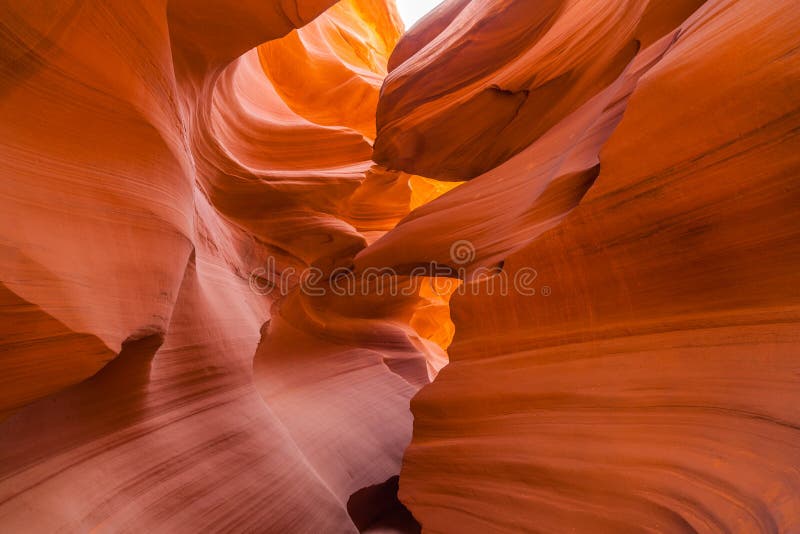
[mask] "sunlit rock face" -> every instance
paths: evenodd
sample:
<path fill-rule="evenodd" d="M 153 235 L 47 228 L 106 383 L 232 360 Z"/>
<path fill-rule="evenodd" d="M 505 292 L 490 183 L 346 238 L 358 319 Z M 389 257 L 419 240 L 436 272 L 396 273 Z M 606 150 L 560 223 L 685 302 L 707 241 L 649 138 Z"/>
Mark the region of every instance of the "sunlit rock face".
<path fill-rule="evenodd" d="M 253 283 L 251 273 L 272 263 L 272 274 L 316 265 L 327 276 L 409 212 L 412 192 L 407 174 L 383 170 L 371 162 L 375 110 L 388 56 L 401 33 L 394 6 L 371 0 L 347 0 L 326 11 L 333 1 L 89 3 L 3 5 L 0 101 L 2 274 L 0 363 L 0 529 L 5 532 L 236 531 L 265 532 L 356 532 L 353 514 L 380 524 L 381 507 L 394 506 L 367 496 L 360 505 L 367 513 L 347 509 L 352 494 L 395 478 L 412 429 L 408 400 L 447 361 L 435 328 L 413 330 L 410 319 L 426 308 L 446 309 L 446 303 L 416 293 L 379 307 L 371 297 L 304 299 L 291 280 L 285 295 Z M 390 519 L 413 531 L 415 523 L 396 506 Z"/>
<path fill-rule="evenodd" d="M 456 267 L 449 248 L 456 239 L 470 240 L 474 248 L 465 273 L 501 263 L 508 278 L 530 267 L 537 272 L 532 294 L 489 295 L 490 279 L 472 284 L 476 291 L 452 296 L 451 313 L 456 331 L 448 367 L 412 401 L 415 433 L 400 476 L 400 496 L 428 532 L 793 532 L 800 529 L 800 366 L 799 236 L 800 107 L 800 13 L 792 2 L 709 0 L 705 2 L 450 2 L 399 42 L 379 105 L 375 159 L 389 168 L 469 182 L 416 210 L 383 238 L 357 255 L 357 265 L 423 265 L 431 260 Z"/>
<path fill-rule="evenodd" d="M 15 2 L 0 9 L 0 532 L 418 532 L 603 532 L 800 532 L 800 215 L 800 33 L 800 11 L 789 0 L 445 0 L 405 35 L 393 2 L 382 0 L 154 0 L 146 2 Z M 394 272 L 392 293 L 367 273 Z M 310 288 L 301 274 L 320 273 Z"/>

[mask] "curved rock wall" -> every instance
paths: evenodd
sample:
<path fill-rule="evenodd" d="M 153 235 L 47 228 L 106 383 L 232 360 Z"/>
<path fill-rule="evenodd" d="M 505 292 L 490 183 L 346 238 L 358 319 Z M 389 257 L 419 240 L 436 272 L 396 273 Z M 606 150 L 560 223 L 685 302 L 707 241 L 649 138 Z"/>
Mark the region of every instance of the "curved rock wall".
<path fill-rule="evenodd" d="M 797 9 L 792 2 L 710 0 L 704 2 L 500 2 L 467 4 L 456 17 L 442 8 L 397 45 L 403 59 L 388 76 L 378 111 L 377 159 L 386 166 L 443 178 L 472 178 L 469 182 L 418 209 L 357 258 L 357 265 L 422 265 L 431 261 L 456 268 L 449 251 L 454 240 L 468 240 L 474 248 L 466 273 L 497 264 L 511 281 L 524 269 L 535 269 L 532 293 L 489 294 L 497 277 L 475 281 L 450 301 L 456 333 L 448 367 L 413 399 L 414 433 L 400 476 L 400 496 L 428 532 L 791 532 L 800 529 L 800 435 L 799 326 L 800 192 L 796 178 L 800 169 L 800 65 Z M 467 50 L 481 46 L 477 65 Z M 500 36 L 503 27 L 520 29 Z"/>
<path fill-rule="evenodd" d="M 287 270 L 317 266 L 327 276 L 410 211 L 409 175 L 382 170 L 370 161 L 376 103 L 388 56 L 401 31 L 394 8 L 376 0 L 348 0 L 319 16 L 333 1 L 178 2 L 32 3 L 3 6 L 0 81 L 2 281 L 0 383 L 0 531 L 186 531 L 355 532 L 346 506 L 352 493 L 395 477 L 412 428 L 408 400 L 442 363 L 443 350 L 410 327 L 410 316 L 431 299 L 416 295 L 378 312 L 366 294 L 361 305 L 342 298 L 304 299 L 294 278 L 279 291 L 249 276 L 260 268 L 269 281 Z"/>
<path fill-rule="evenodd" d="M 447 0 L 404 35 L 392 2 L 377 0 L 155 0 L 147 2 L 29 2 L 0 5 L 0 506 L 0 530 L 12 532 L 414 532 L 419 528 L 394 498 L 396 489 L 426 532 L 800 532 L 800 416 L 800 327 L 800 194 L 796 178 L 800 170 L 800 13 L 790 0 Z"/>

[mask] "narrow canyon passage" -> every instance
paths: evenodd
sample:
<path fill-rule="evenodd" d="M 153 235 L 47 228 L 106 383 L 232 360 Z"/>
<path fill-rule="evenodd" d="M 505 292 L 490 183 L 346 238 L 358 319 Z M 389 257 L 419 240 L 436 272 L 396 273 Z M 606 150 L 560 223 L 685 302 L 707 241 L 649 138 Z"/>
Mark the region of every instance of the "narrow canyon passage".
<path fill-rule="evenodd" d="M 26 262 L 11 256 L 4 284 L 5 387 L 0 446 L 0 523 L 4 530 L 246 530 L 277 532 L 419 531 L 419 526 L 397 499 L 397 473 L 413 427 L 408 400 L 447 363 L 446 347 L 454 335 L 445 292 L 435 291 L 427 278 L 364 276 L 343 295 L 330 282 L 352 271 L 353 257 L 412 210 L 454 187 L 376 165 L 371 160 L 377 102 L 388 59 L 403 30 L 395 8 L 377 0 L 346 0 L 291 22 L 296 32 L 262 6 L 244 6 L 236 28 L 171 1 L 165 22 L 139 5 L 117 10 L 75 4 L 65 15 L 62 54 L 42 49 L 43 38 L 57 38 L 54 28 L 40 28 L 35 8 L 18 6 L 10 11 L 20 64 L 45 58 L 53 64 L 16 81 L 24 71 L 9 64 L 7 86 L 22 82 L 28 91 L 11 91 L 9 110 L 29 115 L 42 105 L 52 107 L 49 121 L 20 121 L 29 132 L 6 139 L 10 147 L 30 138 L 49 159 L 49 165 L 21 165 L 13 186 L 35 204 L 22 206 L 29 228 L 10 237 L 37 243 Z M 87 26 L 119 28 L 120 35 L 95 34 L 94 54 L 86 50 Z M 51 202 L 61 200 L 67 210 L 82 202 L 70 224 L 63 221 Z M 66 137 L 52 126 L 80 125 L 77 138 Z M 98 175 L 65 172 L 72 164 L 95 169 Z M 31 517 L 26 511 L 43 503 L 51 512 Z M 46 90 L 61 89 L 61 102 L 50 102 Z M 169 35 L 168 57 L 160 39 Z M 76 239 L 88 230 L 93 239 Z"/>
<path fill-rule="evenodd" d="M 151 0 L 111 2 L 49 1 L 0 4 L 0 532 L 262 532 L 266 533 L 733 532 L 800 532 L 800 184 L 800 12 L 790 0 L 321 0 Z"/>

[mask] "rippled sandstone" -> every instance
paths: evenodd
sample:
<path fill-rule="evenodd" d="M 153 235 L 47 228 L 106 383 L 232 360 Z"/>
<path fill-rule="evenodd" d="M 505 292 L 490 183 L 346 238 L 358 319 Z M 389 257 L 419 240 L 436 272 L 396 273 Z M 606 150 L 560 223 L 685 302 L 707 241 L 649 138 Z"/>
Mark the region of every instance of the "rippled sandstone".
<path fill-rule="evenodd" d="M 201 531 L 356 532 L 347 504 L 352 494 L 396 477 L 411 431 L 410 398 L 442 364 L 443 350 L 408 326 L 412 315 L 432 300 L 415 295 L 382 310 L 344 298 L 310 302 L 315 311 L 295 313 L 296 287 L 286 295 L 252 286 L 251 273 L 271 263 L 275 273 L 314 266 L 329 274 L 410 211 L 411 191 L 406 173 L 388 172 L 370 162 L 375 106 L 387 58 L 401 32 L 394 8 L 376 0 L 348 0 L 323 13 L 334 2 L 194 2 L 17 4 L 3 6 L 0 82 L 0 154 L 4 169 L 0 187 L 2 301 L 0 463 L 0 531 Z M 377 510 L 389 496 L 368 497 L 360 506 Z M 299 71 L 284 67 L 308 54 Z M 322 87 L 330 88 L 330 101 L 317 100 Z M 337 114 L 321 115 L 335 103 Z"/>
<path fill-rule="evenodd" d="M 448 367 L 413 399 L 414 433 L 400 476 L 400 496 L 428 532 L 787 532 L 800 529 L 800 421 L 795 407 L 800 399 L 799 259 L 800 73 L 798 11 L 791 2 L 709 0 L 705 2 L 493 2 L 464 4 L 457 15 L 442 9 L 401 41 L 379 105 L 376 159 L 388 167 L 471 181 L 418 209 L 355 260 L 362 267 L 388 263 L 401 269 L 430 263 L 458 268 L 450 248 L 454 240 L 469 240 L 475 249 L 464 268 L 467 276 L 498 264 L 511 279 L 523 269 L 536 268 L 535 294 L 490 295 L 493 280 L 474 281 L 475 291 L 453 296 L 450 308 L 456 331 Z M 470 63 L 467 51 L 478 46 L 480 64 Z M 498 47 L 504 38 L 519 48 Z"/>
<path fill-rule="evenodd" d="M 396 490 L 425 532 L 792 532 L 800 530 L 800 382 L 800 234 L 800 140 L 800 13 L 789 0 L 447 0 L 404 35 L 393 3 L 380 0 L 155 1 L 126 3 L 32 2 L 0 6 L 0 485 L 0 531 L 30 532 L 415 532 L 419 527 L 395 498 Z M 346 296 L 337 291 L 355 278 L 392 268 L 399 294 L 388 295 L 377 278 Z M 512 284 L 508 295 L 490 291 L 501 278 L 513 281 L 535 269 L 524 292 Z M 306 290 L 298 273 L 312 268 L 321 275 L 313 291 Z"/>

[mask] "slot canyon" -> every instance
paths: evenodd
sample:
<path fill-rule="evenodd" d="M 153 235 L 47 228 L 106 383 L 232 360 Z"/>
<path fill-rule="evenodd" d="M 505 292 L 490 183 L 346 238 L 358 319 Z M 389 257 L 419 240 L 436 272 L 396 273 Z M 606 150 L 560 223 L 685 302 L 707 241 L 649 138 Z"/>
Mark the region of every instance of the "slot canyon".
<path fill-rule="evenodd" d="M 800 533 L 800 4 L 795 0 L 443 0 L 407 29 L 393 0 L 0 0 L 0 533 L 588 533 Z"/>

